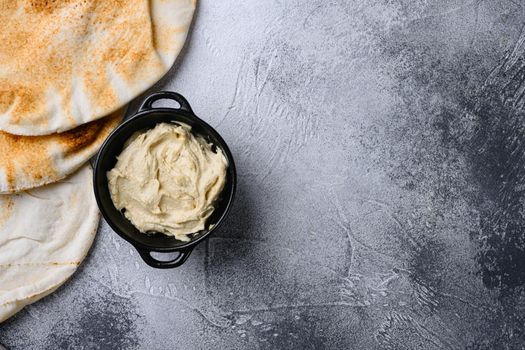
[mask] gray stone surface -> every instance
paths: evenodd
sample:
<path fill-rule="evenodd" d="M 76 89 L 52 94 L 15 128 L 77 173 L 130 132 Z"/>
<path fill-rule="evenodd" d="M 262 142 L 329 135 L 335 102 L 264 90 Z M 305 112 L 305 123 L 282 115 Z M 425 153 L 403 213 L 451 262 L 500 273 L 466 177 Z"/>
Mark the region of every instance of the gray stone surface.
<path fill-rule="evenodd" d="M 175 68 L 152 90 L 171 89 L 186 95 L 197 114 L 217 128 L 230 145 L 238 166 L 239 191 L 231 216 L 217 234 L 198 247 L 183 267 L 165 272 L 147 267 L 132 248 L 102 223 L 97 241 L 82 269 L 59 291 L 26 309 L 0 327 L 0 342 L 10 349 L 213 349 L 516 349 L 525 347 L 525 172 L 524 168 L 525 128 L 525 6 L 521 0 L 310 0 L 224 1 L 201 0 L 190 39 Z"/>

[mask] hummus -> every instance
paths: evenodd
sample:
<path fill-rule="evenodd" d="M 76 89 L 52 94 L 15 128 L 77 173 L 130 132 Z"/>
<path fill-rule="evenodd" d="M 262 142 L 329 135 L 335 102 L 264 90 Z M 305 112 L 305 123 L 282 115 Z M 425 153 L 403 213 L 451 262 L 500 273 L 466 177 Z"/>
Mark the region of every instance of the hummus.
<path fill-rule="evenodd" d="M 118 210 L 123 210 L 124 214 L 138 230 L 144 233 L 151 232 L 160 232 L 183 241 L 189 241 L 188 235 L 204 229 L 207 219 L 215 209 L 214 204 L 224 186 L 228 162 L 221 150 L 208 143 L 203 137 L 192 135 L 190 126 L 183 124 L 173 124 L 163 123 L 148 131 L 134 134 L 126 144 L 113 169 L 107 173 L 112 201 Z"/>

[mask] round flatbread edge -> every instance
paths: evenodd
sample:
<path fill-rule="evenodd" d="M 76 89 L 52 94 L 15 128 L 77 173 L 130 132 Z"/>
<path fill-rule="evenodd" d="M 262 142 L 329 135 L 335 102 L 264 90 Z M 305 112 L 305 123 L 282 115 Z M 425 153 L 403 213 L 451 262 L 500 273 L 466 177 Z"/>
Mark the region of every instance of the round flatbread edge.
<path fill-rule="evenodd" d="M 107 115 L 120 108 L 155 84 L 169 71 L 183 47 L 188 35 L 196 6 L 196 0 L 143 0 L 131 1 L 103 0 L 49 2 L 44 6 L 38 2 L 15 2 L 11 0 L 0 0 L 0 29 L 3 39 L 0 54 L 3 58 L 0 76 L 0 130 L 16 135 L 33 136 L 64 132 Z"/>
<path fill-rule="evenodd" d="M 60 191 L 68 197 L 68 203 L 64 203 L 63 213 L 59 214 L 61 219 L 60 223 L 68 228 L 78 228 L 77 232 L 69 232 L 60 237 L 53 237 L 53 232 L 41 232 L 34 230 L 32 234 L 36 236 L 49 237 L 51 244 L 43 244 L 43 251 L 29 247 L 30 243 L 15 246 L 15 252 L 8 252 L 2 255 L 0 263 L 0 269 L 11 269 L 10 273 L 0 273 L 0 285 L 9 285 L 8 289 L 0 289 L 0 323 L 6 320 L 21 310 L 26 306 L 39 300 L 50 294 L 66 282 L 74 273 L 87 255 L 95 238 L 100 219 L 100 215 L 92 191 L 92 171 L 90 165 L 86 165 L 62 183 L 58 183 L 40 188 L 29 193 L 10 195 L 0 195 L 4 203 L 6 198 L 16 196 L 14 201 L 21 200 L 25 201 L 25 208 L 30 201 L 35 200 L 35 210 L 47 205 L 46 198 L 50 198 L 51 202 L 57 199 L 51 199 L 56 191 Z M 17 213 L 12 213 L 7 217 L 0 217 L 0 234 L 14 235 L 12 227 L 17 218 Z M 6 241 L 11 241 L 13 237 L 7 237 L 0 246 L 0 250 L 5 249 L 14 250 L 6 246 Z M 29 232 L 22 226 L 20 232 L 26 236 Z M 26 282 L 17 283 L 18 273 L 22 273 L 19 279 Z M 76 212 L 71 217 L 66 216 L 72 211 Z M 42 237 L 33 237 L 33 241 L 37 241 Z M 2 283 L 3 278 L 7 278 L 7 283 Z M 17 210 L 16 202 L 12 207 Z M 55 248 L 47 250 L 46 246 Z M 70 226 L 68 220 L 74 222 Z M 10 279 L 9 275 L 16 277 Z M 45 259 L 49 256 L 50 260 Z"/>
<path fill-rule="evenodd" d="M 40 136 L 18 136 L 0 132 L 0 147 L 3 151 L 0 155 L 0 194 L 14 193 L 53 183 L 61 180 L 78 169 L 90 159 L 99 149 L 105 140 L 124 118 L 125 107 L 111 115 L 99 120 L 80 126 L 75 129 L 59 134 Z"/>

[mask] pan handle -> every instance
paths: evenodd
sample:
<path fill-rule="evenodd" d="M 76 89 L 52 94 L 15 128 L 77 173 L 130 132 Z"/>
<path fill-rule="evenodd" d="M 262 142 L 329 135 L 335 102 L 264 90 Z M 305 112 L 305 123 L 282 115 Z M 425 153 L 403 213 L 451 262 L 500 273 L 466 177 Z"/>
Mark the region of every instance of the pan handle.
<path fill-rule="evenodd" d="M 172 108 L 174 109 L 178 109 L 193 113 L 193 112 L 189 103 L 181 94 L 175 92 L 167 91 L 163 91 L 152 94 L 146 98 L 140 107 L 138 112 L 142 112 L 148 110 L 153 109 L 152 104 L 157 101 L 163 99 L 168 99 L 176 101 L 181 106 L 178 108 Z"/>
<path fill-rule="evenodd" d="M 179 251 L 179 255 L 175 259 L 167 261 L 161 261 L 157 260 L 151 256 L 151 251 L 137 249 L 142 259 L 150 266 L 156 268 L 162 269 L 166 269 L 178 267 L 182 265 L 188 258 L 192 252 L 193 248 L 186 248 L 186 249 Z"/>

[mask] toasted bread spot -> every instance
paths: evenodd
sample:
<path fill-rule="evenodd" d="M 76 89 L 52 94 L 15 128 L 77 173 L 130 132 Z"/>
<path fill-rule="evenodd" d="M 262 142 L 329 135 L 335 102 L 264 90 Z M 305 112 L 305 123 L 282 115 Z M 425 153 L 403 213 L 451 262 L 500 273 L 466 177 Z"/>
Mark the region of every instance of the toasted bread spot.
<path fill-rule="evenodd" d="M 21 122 L 21 116 L 25 114 L 36 112 L 36 104 L 37 94 L 29 87 L 0 82 L 0 112 L 5 113 L 9 111 L 11 116 L 11 121 Z"/>
<path fill-rule="evenodd" d="M 4 224 L 9 218 L 11 215 L 13 208 L 14 203 L 11 197 L 7 196 L 1 196 L 0 199 L 0 226 Z"/>
<path fill-rule="evenodd" d="M 11 90 L 3 90 L 5 91 L 0 91 L 0 113 L 6 113 L 11 107 L 15 102 L 16 98 L 15 92 Z"/>
<path fill-rule="evenodd" d="M 94 143 L 95 140 L 101 143 L 118 124 L 123 117 L 120 111 L 104 118 L 103 122 L 97 121 L 88 123 L 76 128 L 62 134 L 62 137 L 57 138 L 57 142 L 62 145 L 66 156 L 72 153 L 76 153 L 88 146 Z"/>
<path fill-rule="evenodd" d="M 58 144 L 61 148 L 60 156 L 66 158 L 71 155 L 90 150 L 94 147 L 100 145 L 109 134 L 118 124 L 122 118 L 122 112 L 118 111 L 106 118 L 89 123 L 63 133 L 43 136 L 21 136 L 0 132 L 0 168 L 5 169 L 7 182 L 7 191 L 20 190 L 17 179 L 22 178 L 27 182 L 42 184 L 61 179 L 53 157 L 49 152 Z"/>
<path fill-rule="evenodd" d="M 42 12 L 51 13 L 62 8 L 66 6 L 72 2 L 71 0 L 30 0 L 28 4 L 25 7 L 26 11 L 31 12 Z"/>
<path fill-rule="evenodd" d="M 0 154 L 0 167 L 6 169 L 7 186 L 8 190 L 14 190 L 17 176 L 26 176 L 38 181 L 47 176 L 57 175 L 46 149 L 39 141 L 40 137 L 28 137 L 18 136 L 0 132 L 0 142 L 1 148 L 6 151 Z M 19 164 L 23 164 L 22 168 Z"/>

